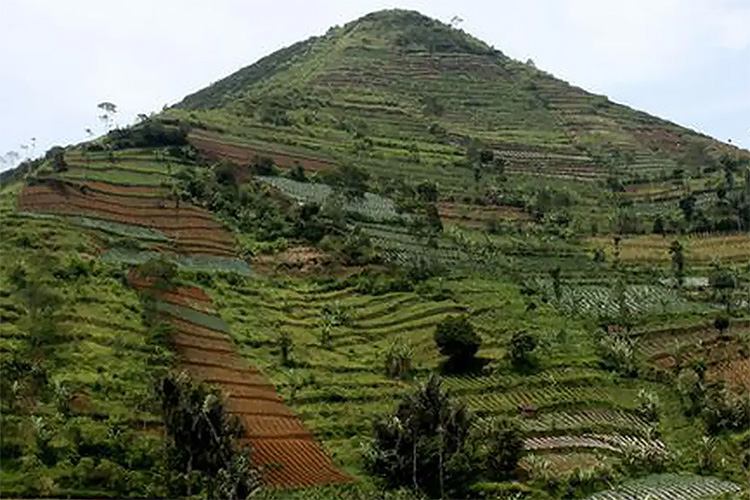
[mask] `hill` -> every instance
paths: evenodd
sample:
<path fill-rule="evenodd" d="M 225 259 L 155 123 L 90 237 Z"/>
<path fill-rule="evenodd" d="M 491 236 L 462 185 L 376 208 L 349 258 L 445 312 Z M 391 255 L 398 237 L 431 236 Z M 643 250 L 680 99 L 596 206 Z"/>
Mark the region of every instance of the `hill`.
<path fill-rule="evenodd" d="M 2 178 L 0 201 L 1 494 L 28 497 L 237 497 L 253 491 L 268 498 L 419 498 L 423 495 L 495 498 L 626 498 L 642 494 L 665 498 L 701 498 L 737 494 L 747 481 L 750 373 L 750 175 L 747 152 L 571 86 L 464 33 L 413 11 L 380 11 L 272 54 L 151 117 L 90 142 L 55 149 Z M 453 334 L 470 354 L 456 355 L 438 339 Z M 512 441 L 524 452 L 513 456 Z"/>

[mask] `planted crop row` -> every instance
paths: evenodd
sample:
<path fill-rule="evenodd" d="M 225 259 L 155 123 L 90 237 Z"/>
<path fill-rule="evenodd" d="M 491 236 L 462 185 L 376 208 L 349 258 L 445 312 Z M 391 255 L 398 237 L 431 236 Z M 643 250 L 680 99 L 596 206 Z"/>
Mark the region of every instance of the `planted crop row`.
<path fill-rule="evenodd" d="M 517 410 L 524 407 L 543 407 L 554 404 L 577 404 L 583 402 L 605 403 L 615 405 L 619 404 L 612 393 L 599 387 L 589 386 L 575 386 L 571 387 L 560 386 L 526 390 L 519 390 L 486 394 L 471 395 L 462 397 L 469 407 L 481 412 L 504 412 Z"/>
<path fill-rule="evenodd" d="M 522 419 L 521 424 L 523 431 L 531 433 L 561 430 L 573 430 L 581 428 L 601 426 L 613 426 L 633 430 L 640 434 L 648 431 L 648 425 L 633 413 L 620 410 L 604 409 L 584 409 L 576 411 L 575 410 L 548 413 L 544 413 L 532 419 Z"/>
<path fill-rule="evenodd" d="M 179 266 L 188 270 L 227 273 L 232 273 L 248 277 L 252 276 L 252 272 L 250 266 L 244 261 L 236 258 L 232 258 L 210 255 L 185 255 L 173 254 L 171 256 Z M 142 251 L 120 248 L 113 248 L 106 251 L 102 256 L 105 261 L 126 263 L 132 265 L 141 264 L 153 258 L 158 257 L 162 253 L 149 251 Z"/>
<path fill-rule="evenodd" d="M 648 498 L 663 500 L 706 500 L 726 494 L 739 492 L 740 488 L 737 484 L 716 478 L 692 475 L 660 474 L 640 479 L 628 481 L 622 485 L 610 490 L 600 492 L 591 496 L 586 500 L 640 500 Z"/>
<path fill-rule="evenodd" d="M 623 452 L 628 449 L 652 450 L 651 449 L 661 450 L 665 449 L 665 445 L 661 440 L 655 439 L 651 439 L 634 436 L 615 434 L 585 434 L 578 436 L 570 435 L 529 437 L 524 440 L 525 448 L 529 450 L 545 450 L 567 448 L 589 448 L 602 449 L 614 452 Z"/>
<path fill-rule="evenodd" d="M 282 177 L 256 177 L 261 181 L 275 187 L 280 190 L 286 195 L 298 201 L 309 203 L 314 202 L 322 205 L 333 194 L 333 189 L 325 184 L 300 182 Z M 365 193 L 363 197 L 345 200 L 344 210 L 358 214 L 374 220 L 383 220 L 396 219 L 401 217 L 397 211 L 393 201 L 373 193 Z"/>

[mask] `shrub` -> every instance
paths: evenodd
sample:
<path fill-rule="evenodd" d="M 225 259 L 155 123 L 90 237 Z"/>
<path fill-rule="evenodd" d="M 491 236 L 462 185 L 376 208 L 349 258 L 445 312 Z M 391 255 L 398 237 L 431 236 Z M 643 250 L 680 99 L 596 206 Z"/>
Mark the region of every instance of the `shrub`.
<path fill-rule="evenodd" d="M 153 280 L 153 287 L 158 290 L 168 290 L 174 287 L 174 281 L 178 272 L 177 263 L 164 255 L 160 254 L 139 265 L 137 269 L 137 275 L 143 278 Z"/>
<path fill-rule="evenodd" d="M 715 387 L 707 391 L 704 402 L 704 406 L 702 410 L 702 416 L 709 434 L 715 435 L 724 430 L 741 430 L 750 428 L 750 399 L 745 395 L 740 395 L 734 394 L 722 387 Z"/>
<path fill-rule="evenodd" d="M 390 344 L 385 353 L 385 375 L 391 378 L 403 378 L 411 372 L 412 366 L 413 348 L 405 342 L 397 341 Z"/>
<path fill-rule="evenodd" d="M 252 161 L 251 168 L 253 172 L 258 175 L 269 176 L 277 175 L 277 171 L 275 163 L 272 157 L 265 156 L 255 156 Z"/>
<path fill-rule="evenodd" d="M 521 330 L 513 333 L 509 344 L 508 355 L 513 366 L 518 369 L 526 369 L 532 367 L 535 363 L 532 353 L 537 346 L 538 342 L 535 336 L 526 330 Z"/>
<path fill-rule="evenodd" d="M 524 451 L 524 444 L 521 431 L 517 422 L 506 418 L 501 418 L 494 421 L 489 429 L 482 437 L 482 441 L 486 446 L 484 459 L 486 472 L 490 478 L 502 480 L 512 476 Z"/>
<path fill-rule="evenodd" d="M 730 319 L 726 316 L 722 315 L 715 319 L 713 324 L 715 328 L 719 331 L 722 336 L 729 327 L 730 325 Z"/>
<path fill-rule="evenodd" d="M 452 316 L 445 319 L 437 325 L 434 338 L 440 353 L 449 357 L 451 362 L 456 364 L 459 367 L 468 363 L 474 356 L 480 347 L 481 341 L 473 326 L 466 316 Z"/>
<path fill-rule="evenodd" d="M 656 394 L 642 389 L 640 390 L 638 395 L 636 412 L 641 418 L 648 422 L 658 422 L 659 418 L 659 400 Z"/>
<path fill-rule="evenodd" d="M 367 468 L 373 473 L 383 478 L 390 487 L 410 487 L 432 497 L 451 498 L 461 497 L 475 473 L 476 461 L 468 438 L 473 418 L 464 404 L 450 398 L 442 388 L 438 377 L 432 376 L 427 383 L 417 387 L 415 391 L 404 396 L 395 413 L 377 418 L 373 424 L 373 438 L 364 457 Z"/>
<path fill-rule="evenodd" d="M 602 359 L 602 366 L 606 369 L 617 372 L 624 376 L 632 377 L 637 375 L 637 364 L 634 350 L 631 341 L 623 334 L 606 334 L 602 339 L 600 343 L 600 351 Z"/>

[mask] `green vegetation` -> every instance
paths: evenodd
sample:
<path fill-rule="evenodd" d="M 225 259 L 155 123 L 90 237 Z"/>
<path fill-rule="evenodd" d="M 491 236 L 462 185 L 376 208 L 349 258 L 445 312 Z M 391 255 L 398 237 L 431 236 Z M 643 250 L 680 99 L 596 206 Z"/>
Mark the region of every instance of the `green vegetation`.
<path fill-rule="evenodd" d="M 461 31 L 413 12 L 380 11 L 271 55 L 129 128 L 111 129 L 115 105 L 101 102 L 107 136 L 75 147 L 57 148 L 1 177 L 0 219 L 1 494 L 22 497 L 361 498 L 633 498 L 699 498 L 738 493 L 748 484 L 750 290 L 749 153 L 578 89 L 532 66 L 511 59 Z"/>

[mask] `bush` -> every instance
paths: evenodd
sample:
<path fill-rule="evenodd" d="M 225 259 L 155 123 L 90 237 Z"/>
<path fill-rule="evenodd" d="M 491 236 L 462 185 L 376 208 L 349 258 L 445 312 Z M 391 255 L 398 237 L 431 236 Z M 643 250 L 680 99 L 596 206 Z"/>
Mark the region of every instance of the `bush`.
<path fill-rule="evenodd" d="M 161 291 L 168 290 L 174 287 L 174 282 L 178 273 L 178 268 L 176 262 L 164 255 L 161 254 L 150 259 L 137 267 L 137 276 L 144 279 L 151 280 L 154 288 Z"/>
<path fill-rule="evenodd" d="M 455 364 L 459 367 L 466 364 L 471 361 L 480 347 L 481 341 L 467 317 L 463 316 L 458 317 L 452 316 L 445 319 L 437 325 L 434 338 L 440 353 L 449 357 L 451 362 Z"/>
<path fill-rule="evenodd" d="M 395 413 L 377 418 L 373 425 L 373 439 L 364 457 L 367 468 L 374 474 L 384 478 L 390 487 L 411 487 L 432 497 L 451 498 L 462 497 L 476 472 L 476 460 L 468 438 L 473 419 L 465 405 L 449 397 L 441 387 L 439 378 L 433 375 L 426 384 L 421 385 L 413 392 L 404 396 Z"/>
<path fill-rule="evenodd" d="M 526 369 L 534 366 L 535 362 L 532 354 L 538 343 L 536 337 L 528 331 L 523 330 L 514 332 L 511 338 L 508 353 L 512 366 L 518 369 Z"/>
<path fill-rule="evenodd" d="M 387 377 L 394 378 L 403 378 L 411 372 L 412 366 L 413 348 L 404 342 L 396 341 L 391 344 L 386 351 L 385 358 L 385 371 Z"/>
<path fill-rule="evenodd" d="M 517 469 L 518 463 L 523 454 L 524 448 L 522 433 L 517 422 L 506 418 L 501 418 L 494 421 L 489 429 L 482 437 L 482 442 L 486 445 L 484 459 L 485 469 L 489 478 L 501 480 L 511 477 Z"/>
<path fill-rule="evenodd" d="M 623 334 L 611 334 L 607 333 L 602 339 L 600 343 L 600 351 L 602 358 L 602 366 L 606 369 L 617 372 L 624 376 L 633 377 L 637 375 L 637 364 L 634 350 L 631 341 Z"/>
<path fill-rule="evenodd" d="M 642 389 L 638 395 L 636 412 L 642 419 L 648 422 L 658 422 L 659 418 L 659 400 L 656 394 Z"/>

